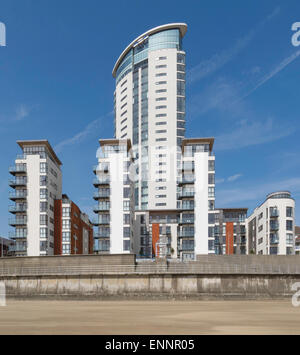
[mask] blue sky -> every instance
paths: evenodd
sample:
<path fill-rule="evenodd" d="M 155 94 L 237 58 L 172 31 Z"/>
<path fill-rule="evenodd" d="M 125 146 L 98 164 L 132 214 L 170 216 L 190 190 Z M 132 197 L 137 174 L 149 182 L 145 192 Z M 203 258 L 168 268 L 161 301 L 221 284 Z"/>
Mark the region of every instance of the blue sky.
<path fill-rule="evenodd" d="M 255 0 L 251 1 L 201 1 L 153 0 L 149 3 L 135 0 L 106 2 L 97 0 L 0 0 L 0 21 L 6 24 L 7 32 L 7 47 L 0 48 L 0 235 L 6 236 L 8 232 L 8 177 L 8 167 L 13 164 L 16 155 L 20 152 L 15 140 L 22 139 L 48 139 L 55 148 L 63 164 L 63 180 L 64 190 L 81 208 L 92 216 L 92 195 L 94 191 L 92 166 L 96 163 L 96 153 L 99 138 L 113 137 L 113 103 L 114 81 L 111 74 L 114 63 L 123 49 L 140 34 L 153 27 L 170 22 L 186 22 L 189 27 L 184 42 L 187 58 L 188 81 L 187 90 L 187 136 L 216 136 L 217 198 L 217 207 L 247 207 L 251 210 L 264 200 L 266 194 L 278 189 L 289 189 L 298 203 L 300 200 L 300 158 L 299 154 L 300 102 L 299 78 L 300 74 L 300 47 L 296 48 L 291 45 L 291 25 L 300 19 L 300 4 L 298 0 L 282 1 Z M 297 222 L 300 223 L 300 206 L 297 212 Z"/>

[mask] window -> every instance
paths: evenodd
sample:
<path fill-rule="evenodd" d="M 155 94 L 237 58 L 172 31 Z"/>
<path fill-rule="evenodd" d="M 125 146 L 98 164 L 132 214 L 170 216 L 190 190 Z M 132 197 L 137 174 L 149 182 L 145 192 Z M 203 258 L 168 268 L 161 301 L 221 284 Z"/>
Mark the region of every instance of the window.
<path fill-rule="evenodd" d="M 130 240 L 124 240 L 123 243 L 123 247 L 124 251 L 130 251 Z"/>
<path fill-rule="evenodd" d="M 48 216 L 44 214 L 40 215 L 40 225 L 48 225 Z"/>
<path fill-rule="evenodd" d="M 156 85 L 160 85 L 167 84 L 167 81 L 159 81 L 154 84 Z"/>
<path fill-rule="evenodd" d="M 71 227 L 71 221 L 69 220 L 64 220 L 63 218 L 62 223 L 62 229 L 70 229 Z"/>
<path fill-rule="evenodd" d="M 293 221 L 289 220 L 287 220 L 286 223 L 286 230 L 291 231 L 293 231 Z"/>
<path fill-rule="evenodd" d="M 291 207 L 286 207 L 286 217 L 293 217 L 293 208 Z"/>
<path fill-rule="evenodd" d="M 47 199 L 48 197 L 48 190 L 46 189 L 40 189 L 40 199 Z"/>
<path fill-rule="evenodd" d="M 161 98 L 156 98 L 156 101 L 165 101 L 168 99 L 165 97 L 159 97 Z"/>
<path fill-rule="evenodd" d="M 209 171 L 214 171 L 215 169 L 215 161 L 213 160 L 209 160 L 208 163 L 209 167 L 208 168 Z"/>
<path fill-rule="evenodd" d="M 167 89 L 160 89 L 156 90 L 156 93 L 163 93 L 167 92 Z"/>
<path fill-rule="evenodd" d="M 63 207 L 62 210 L 62 217 L 70 217 L 71 213 L 71 208 L 69 207 Z"/>
<path fill-rule="evenodd" d="M 158 73 L 157 72 L 156 77 L 160 77 L 167 76 L 167 73 Z"/>
<path fill-rule="evenodd" d="M 47 186 L 47 176 L 45 175 L 41 175 L 40 178 L 40 186 Z"/>
<path fill-rule="evenodd" d="M 65 242 L 70 242 L 71 240 L 71 236 L 70 232 L 63 232 L 62 235 L 62 241 Z"/>
<path fill-rule="evenodd" d="M 47 212 L 48 204 L 47 202 L 40 202 L 40 212 Z"/>
<path fill-rule="evenodd" d="M 130 227 L 123 227 L 123 237 L 125 238 L 129 238 L 130 236 Z"/>
<path fill-rule="evenodd" d="M 130 224 L 130 214 L 124 214 L 123 217 L 123 223 L 126 224 Z"/>
<path fill-rule="evenodd" d="M 258 232 L 261 232 L 263 229 L 263 225 L 260 225 L 258 228 Z"/>
<path fill-rule="evenodd" d="M 286 244 L 293 245 L 294 243 L 294 238 L 292 233 L 287 233 L 286 236 Z"/>
<path fill-rule="evenodd" d="M 158 134 L 163 133 L 167 133 L 167 130 L 157 130 L 154 132 Z"/>
<path fill-rule="evenodd" d="M 123 210 L 125 211 L 129 211 L 130 209 L 130 201 L 123 201 Z"/>
<path fill-rule="evenodd" d="M 70 244 L 63 244 L 62 247 L 62 253 L 65 254 L 70 254 L 71 250 L 71 248 Z"/>
<path fill-rule="evenodd" d="M 156 122 L 157 127 L 158 126 L 163 125 L 167 125 L 167 122 Z"/>
<path fill-rule="evenodd" d="M 47 238 L 48 236 L 48 229 L 43 227 L 41 227 L 40 230 L 40 238 Z"/>
<path fill-rule="evenodd" d="M 165 113 L 159 113 L 161 114 L 156 114 L 157 119 L 158 118 L 163 117 L 167 117 L 167 114 Z"/>
<path fill-rule="evenodd" d="M 215 184 L 215 174 L 208 174 L 208 184 Z"/>
<path fill-rule="evenodd" d="M 177 97 L 177 111 L 181 112 L 185 112 L 185 97 Z"/>
<path fill-rule="evenodd" d="M 165 56 L 160 56 L 162 57 L 158 57 L 157 60 L 165 60 L 168 58 Z"/>
<path fill-rule="evenodd" d="M 48 170 L 47 163 L 40 163 L 40 173 L 47 173 Z"/>
<path fill-rule="evenodd" d="M 209 187 L 208 190 L 208 197 L 210 198 L 214 198 L 215 196 L 215 188 L 213 187 Z"/>
<path fill-rule="evenodd" d="M 165 105 L 159 105 L 161 106 L 156 106 L 156 109 L 165 109 L 168 107 Z"/>
<path fill-rule="evenodd" d="M 156 141 L 157 142 L 167 141 L 167 138 L 157 138 Z"/>
<path fill-rule="evenodd" d="M 130 188 L 129 187 L 125 187 L 123 190 L 123 197 L 126 198 L 130 198 Z"/>

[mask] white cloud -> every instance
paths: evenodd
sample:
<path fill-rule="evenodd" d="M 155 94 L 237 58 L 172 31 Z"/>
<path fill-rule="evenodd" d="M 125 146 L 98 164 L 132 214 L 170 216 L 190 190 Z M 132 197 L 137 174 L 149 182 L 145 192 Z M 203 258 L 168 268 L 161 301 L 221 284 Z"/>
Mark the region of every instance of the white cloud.
<path fill-rule="evenodd" d="M 72 145 L 77 144 L 83 141 L 96 130 L 100 128 L 100 125 L 106 118 L 111 117 L 112 113 L 111 111 L 110 113 L 106 114 L 95 120 L 89 123 L 83 130 L 72 137 L 65 140 L 59 143 L 55 146 L 55 151 L 59 152 L 65 147 L 69 145 Z M 100 130 L 99 132 L 99 138 L 100 136 Z"/>
<path fill-rule="evenodd" d="M 240 174 L 235 174 L 235 175 L 228 177 L 227 181 L 229 182 L 233 182 L 237 180 L 244 175 Z"/>
<path fill-rule="evenodd" d="M 233 47 L 229 48 L 218 54 L 213 55 L 210 59 L 203 61 L 193 68 L 187 73 L 188 82 L 191 83 L 198 81 L 211 74 L 215 72 L 226 64 L 234 58 L 237 54 L 243 50 L 265 24 L 269 21 L 281 11 L 278 6 L 274 11 L 252 29 L 248 34 L 241 38 L 237 40 Z"/>
<path fill-rule="evenodd" d="M 263 121 L 254 121 L 250 122 L 245 120 L 238 122 L 237 126 L 230 131 L 226 133 L 220 135 L 216 137 L 215 150 L 225 150 L 240 149 L 245 147 L 267 143 L 283 138 L 288 136 L 294 132 L 293 128 L 277 124 L 274 123 L 273 119 L 269 118 Z"/>
<path fill-rule="evenodd" d="M 300 56 L 300 50 L 297 51 L 279 63 L 270 73 L 266 75 L 258 81 L 258 82 L 253 88 L 240 98 L 240 100 L 242 100 L 250 95 L 272 78 L 286 67 Z"/>
<path fill-rule="evenodd" d="M 19 121 L 27 117 L 28 116 L 29 116 L 31 109 L 28 107 L 22 104 L 23 105 L 21 105 L 16 109 L 15 118 L 16 121 Z"/>

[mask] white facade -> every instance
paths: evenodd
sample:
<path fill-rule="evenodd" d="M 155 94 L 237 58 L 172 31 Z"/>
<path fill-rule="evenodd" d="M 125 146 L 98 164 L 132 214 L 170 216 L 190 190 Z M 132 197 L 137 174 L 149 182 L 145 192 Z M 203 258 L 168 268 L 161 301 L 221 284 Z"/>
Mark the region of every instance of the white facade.
<path fill-rule="evenodd" d="M 182 152 L 183 152 L 182 161 L 182 169 L 181 182 L 179 186 L 179 193 L 181 200 L 180 207 L 181 211 L 179 227 L 180 252 L 179 257 L 183 260 L 194 260 L 197 255 L 205 255 L 215 253 L 214 244 L 214 236 L 209 236 L 209 227 L 214 225 L 215 217 L 215 158 L 212 152 L 214 138 L 183 139 Z"/>
<path fill-rule="evenodd" d="M 168 210 L 177 208 L 176 190 L 177 186 L 176 165 L 176 153 L 177 145 L 180 145 L 185 132 L 185 53 L 182 49 L 181 43 L 187 29 L 186 24 L 170 24 L 155 28 L 140 36 L 127 47 L 118 60 L 113 71 L 113 75 L 116 79 L 115 102 L 115 138 L 120 139 L 130 139 L 132 143 L 135 162 L 139 168 L 139 178 L 135 185 L 135 211 L 159 210 L 163 209 Z"/>
<path fill-rule="evenodd" d="M 249 253 L 253 253 L 267 255 L 280 255 L 295 254 L 295 234 L 294 230 L 295 224 L 294 220 L 295 216 L 295 202 L 290 193 L 286 191 L 282 191 L 269 194 L 265 202 L 254 210 L 253 214 L 247 219 L 247 236 Z"/>
<path fill-rule="evenodd" d="M 8 223 L 16 229 L 11 235 L 12 239 L 16 240 L 15 253 L 22 256 L 33 256 L 54 255 L 54 199 L 61 199 L 62 191 L 62 184 L 61 163 L 47 140 L 41 141 L 19 141 L 18 143 L 23 151 L 23 156 L 18 156 L 15 162 L 15 166 L 10 168 L 10 173 L 15 177 L 10 180 L 10 186 L 16 190 L 10 193 L 10 199 L 16 203 L 10 207 L 10 211 L 16 216 Z"/>
<path fill-rule="evenodd" d="M 94 169 L 97 177 L 93 184 L 99 189 L 94 197 L 98 202 L 94 209 L 98 216 L 94 224 L 98 227 L 98 232 L 95 236 L 95 251 L 101 253 L 108 252 L 112 254 L 132 253 L 134 248 L 133 233 L 133 185 L 129 178 L 129 171 L 132 160 L 130 153 L 130 140 L 125 140 L 101 140 L 100 143 L 102 150 L 99 154 L 98 159 L 98 166 Z"/>

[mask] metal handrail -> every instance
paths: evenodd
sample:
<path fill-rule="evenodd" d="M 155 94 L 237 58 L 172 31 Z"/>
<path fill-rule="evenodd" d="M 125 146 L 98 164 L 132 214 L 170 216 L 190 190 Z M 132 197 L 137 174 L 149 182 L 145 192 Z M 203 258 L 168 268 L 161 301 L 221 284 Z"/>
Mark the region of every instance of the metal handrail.
<path fill-rule="evenodd" d="M 243 274 L 300 274 L 300 265 L 255 265 L 235 264 L 231 265 L 227 264 L 213 265 L 187 263 L 180 263 L 182 264 L 159 265 L 138 265 L 99 265 L 91 266 L 87 265 L 77 266 L 62 266 L 52 267 L 48 266 L 34 267 L 10 267 L 0 266 L 0 276 L 25 276 L 31 275 L 35 276 L 42 275 L 64 275 L 115 274 L 159 274 L 163 273 L 168 274 Z"/>

